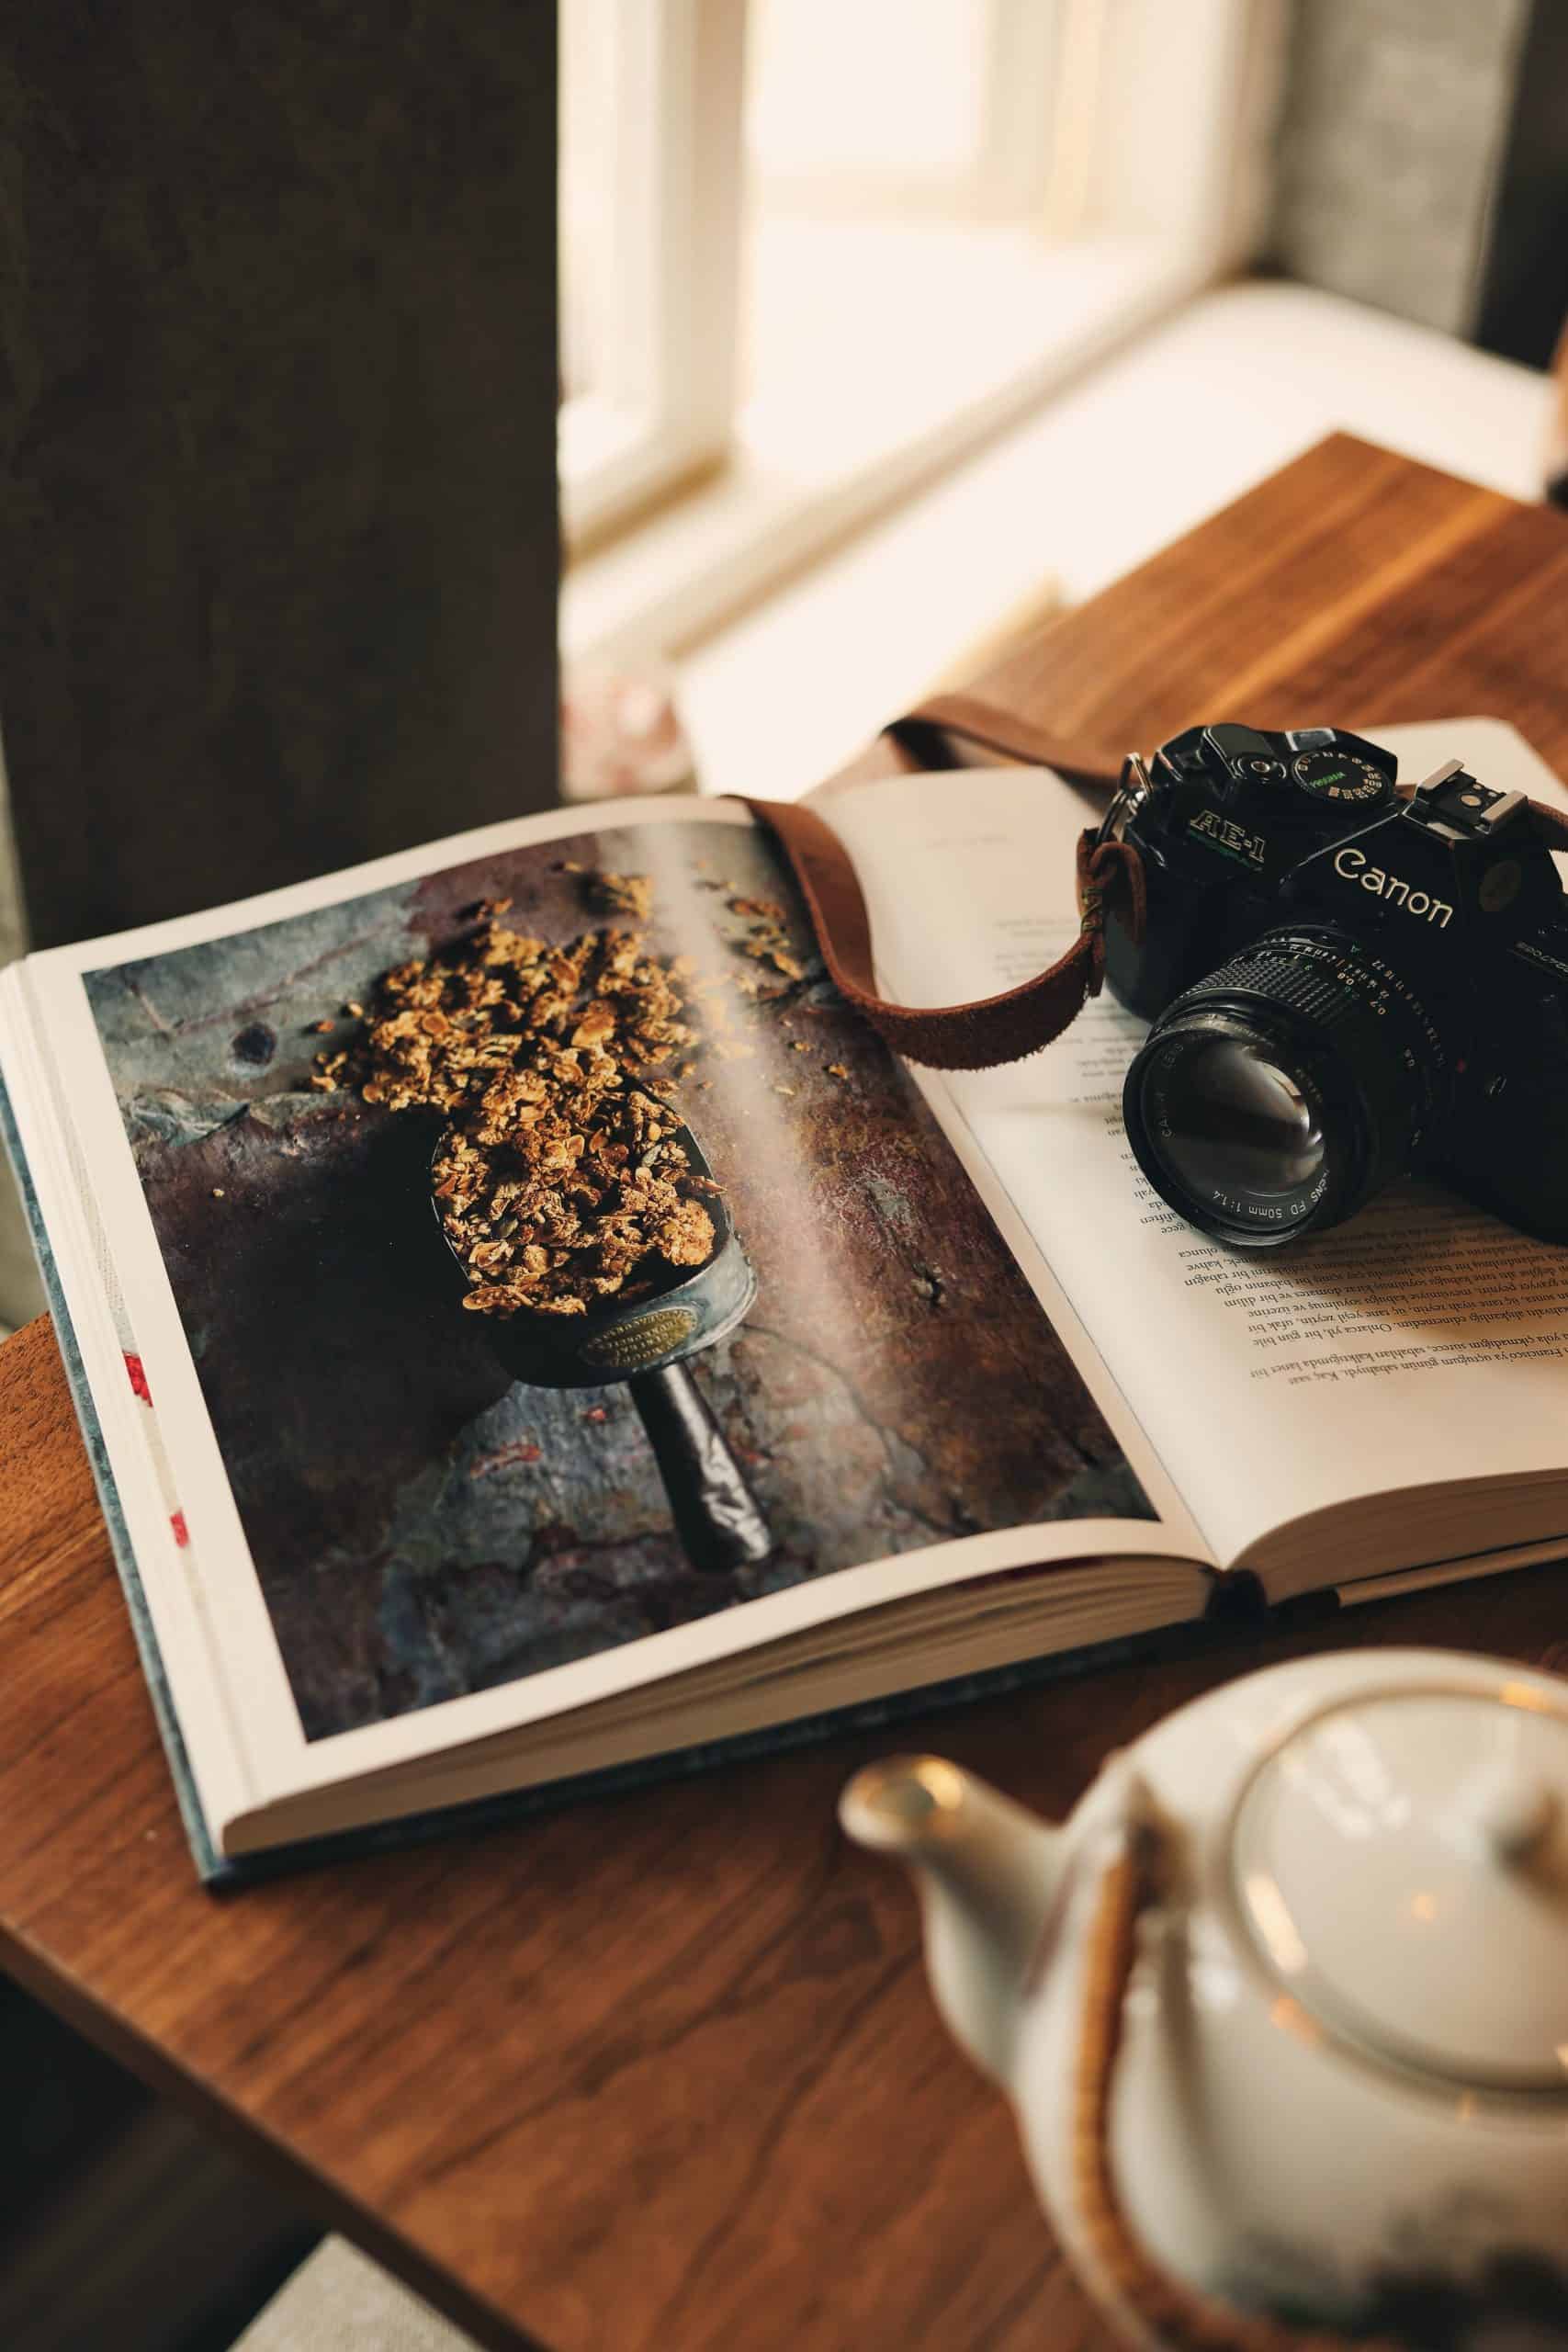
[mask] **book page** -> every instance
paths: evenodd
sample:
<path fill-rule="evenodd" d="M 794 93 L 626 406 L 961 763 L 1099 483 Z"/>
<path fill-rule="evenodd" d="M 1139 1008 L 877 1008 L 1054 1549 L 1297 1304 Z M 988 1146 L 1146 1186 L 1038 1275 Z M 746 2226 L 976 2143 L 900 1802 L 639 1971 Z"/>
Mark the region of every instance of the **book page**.
<path fill-rule="evenodd" d="M 218 1705 L 241 1746 L 241 1792 L 254 1802 L 479 1741 L 964 1578 L 1075 1559 L 1190 1563 L 1196 1538 L 1155 1464 L 1146 1484 L 1006 1246 L 950 1140 L 893 1057 L 830 987 L 770 842 L 738 805 L 665 800 L 551 813 L 245 903 L 28 959 L 6 1000 L 4 1061 L 181 1718 L 197 1735 Z M 455 1133 L 483 1160 L 467 1284 L 432 1195 Z M 677 1360 L 649 1364 L 593 1317 L 646 1315 Z M 1204 1570 L 1183 1565 L 1146 1622 L 1201 1609 Z M 701 1494 L 671 1417 L 711 1415 Z"/>
<path fill-rule="evenodd" d="M 1173 1214 L 1142 1179 L 1122 1129 L 1121 1084 L 1145 1027 L 1103 994 L 1058 1042 L 1021 1064 L 944 1079 L 931 1089 L 967 1125 L 1221 1562 L 1235 1562 L 1285 1522 L 1335 1505 L 1450 1480 L 1551 1477 L 1568 1464 L 1568 1250 L 1530 1240 L 1433 1185 L 1399 1183 L 1343 1226 L 1277 1251 L 1247 1252 L 1211 1242 Z M 965 1001 L 1016 985 L 1061 955 L 1076 931 L 1072 882 L 1074 838 L 1100 812 L 1055 777 L 1017 769 L 874 781 L 822 796 L 819 806 L 851 847 L 867 893 L 879 972 L 888 993 L 919 1004 Z M 1486 719 L 1368 731 L 1397 752 L 1406 775 L 1461 755 L 1487 782 L 1561 799 L 1562 786 L 1512 729 Z"/>

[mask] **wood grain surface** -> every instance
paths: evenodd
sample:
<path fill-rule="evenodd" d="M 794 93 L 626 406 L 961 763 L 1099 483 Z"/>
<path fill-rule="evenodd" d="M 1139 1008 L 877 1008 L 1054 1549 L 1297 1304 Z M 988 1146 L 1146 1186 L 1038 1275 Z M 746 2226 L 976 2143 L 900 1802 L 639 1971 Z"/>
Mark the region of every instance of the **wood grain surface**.
<path fill-rule="evenodd" d="M 1103 2352 L 1105 2343 L 1034 2208 L 1008 2112 L 949 2045 L 924 1989 L 913 1902 L 900 1876 L 844 1845 L 833 1824 L 839 1785 L 887 1738 L 850 1738 L 737 1770 L 215 1899 L 194 1882 L 51 1330 L 36 1323 L 0 1350 L 0 1962 L 156 2083 L 186 2098 L 491 2346 L 600 2352 L 945 2347 L 943 2352 Z M 1476 711 L 1509 718 L 1559 766 L 1568 766 L 1568 523 L 1337 437 L 1049 631 L 1007 664 L 998 684 L 1057 729 L 1143 745 L 1201 716 L 1351 726 Z M 1263 1661 L 1340 1643 L 1447 1644 L 1568 1668 L 1568 1566 L 1384 1605 L 1312 1630 L 1248 1636 L 931 1718 L 898 1736 L 946 1751 L 1054 1815 L 1074 1803 L 1104 1758 L 1178 1703 Z"/>

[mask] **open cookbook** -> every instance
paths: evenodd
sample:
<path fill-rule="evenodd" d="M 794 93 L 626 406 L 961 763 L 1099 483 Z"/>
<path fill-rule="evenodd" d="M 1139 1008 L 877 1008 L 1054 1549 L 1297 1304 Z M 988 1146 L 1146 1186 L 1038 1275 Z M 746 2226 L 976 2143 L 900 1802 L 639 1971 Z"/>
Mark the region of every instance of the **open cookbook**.
<path fill-rule="evenodd" d="M 1225 1592 L 1275 1604 L 1319 1589 L 1348 1601 L 1546 1558 L 1568 1549 L 1568 1258 L 1431 1186 L 1398 1186 L 1346 1225 L 1280 1252 L 1230 1253 L 1177 1220 L 1142 1182 L 1120 1128 L 1120 1085 L 1139 1026 L 1104 996 L 1048 1051 L 998 1070 L 945 1078 L 903 1067 L 830 985 L 779 854 L 739 801 L 673 799 L 550 812 L 201 914 L 30 956 L 0 975 L 0 1054 L 14 1153 L 199 1868 L 216 1877 L 252 1857 L 617 1771 L 1203 1616 Z M 840 784 L 817 797 L 861 875 L 884 992 L 915 1005 L 987 996 L 1042 968 L 1074 933 L 1073 852 L 1087 800 L 1050 773 L 1011 767 Z M 1371 730 L 1414 775 L 1458 754 L 1486 782 L 1563 803 L 1563 789 L 1512 729 L 1485 718 Z"/>

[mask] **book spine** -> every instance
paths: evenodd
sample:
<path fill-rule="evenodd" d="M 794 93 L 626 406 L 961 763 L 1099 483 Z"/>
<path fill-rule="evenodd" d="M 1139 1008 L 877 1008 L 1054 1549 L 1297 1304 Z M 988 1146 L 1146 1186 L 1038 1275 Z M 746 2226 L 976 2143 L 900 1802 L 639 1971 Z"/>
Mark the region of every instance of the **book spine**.
<path fill-rule="evenodd" d="M 230 1867 L 219 1854 L 200 1803 L 94 1400 L 28 1165 L 4 1073 L 4 1050 L 0 1047 L 0 1139 L 14 1174 L 48 1301 L 63 1366 L 81 1429 L 161 1737 L 173 1777 L 182 1820 L 196 1866 L 204 1883 L 216 1884 L 230 1876 Z M 16 1018 L 15 1001 L 6 1009 L 8 1018 Z"/>

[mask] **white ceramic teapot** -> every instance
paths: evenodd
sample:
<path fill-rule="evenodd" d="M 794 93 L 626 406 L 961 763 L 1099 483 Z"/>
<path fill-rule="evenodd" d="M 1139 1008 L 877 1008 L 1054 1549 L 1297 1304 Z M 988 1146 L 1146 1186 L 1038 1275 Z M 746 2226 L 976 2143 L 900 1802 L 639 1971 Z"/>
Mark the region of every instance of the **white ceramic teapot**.
<path fill-rule="evenodd" d="M 938 1758 L 903 1758 L 863 1770 L 845 1791 L 840 1815 L 852 1838 L 910 1865 L 922 1895 L 930 1977 L 947 2023 L 1014 2101 L 1039 2193 L 1089 2286 L 1131 2341 L 1147 2346 L 1280 2347 L 1350 2339 L 1501 2352 L 1568 2344 L 1568 1682 L 1489 1659 L 1438 1652 L 1371 1650 L 1292 1662 L 1243 1679 L 1180 1710 L 1109 1763 L 1065 1826 L 1054 1828 Z"/>

